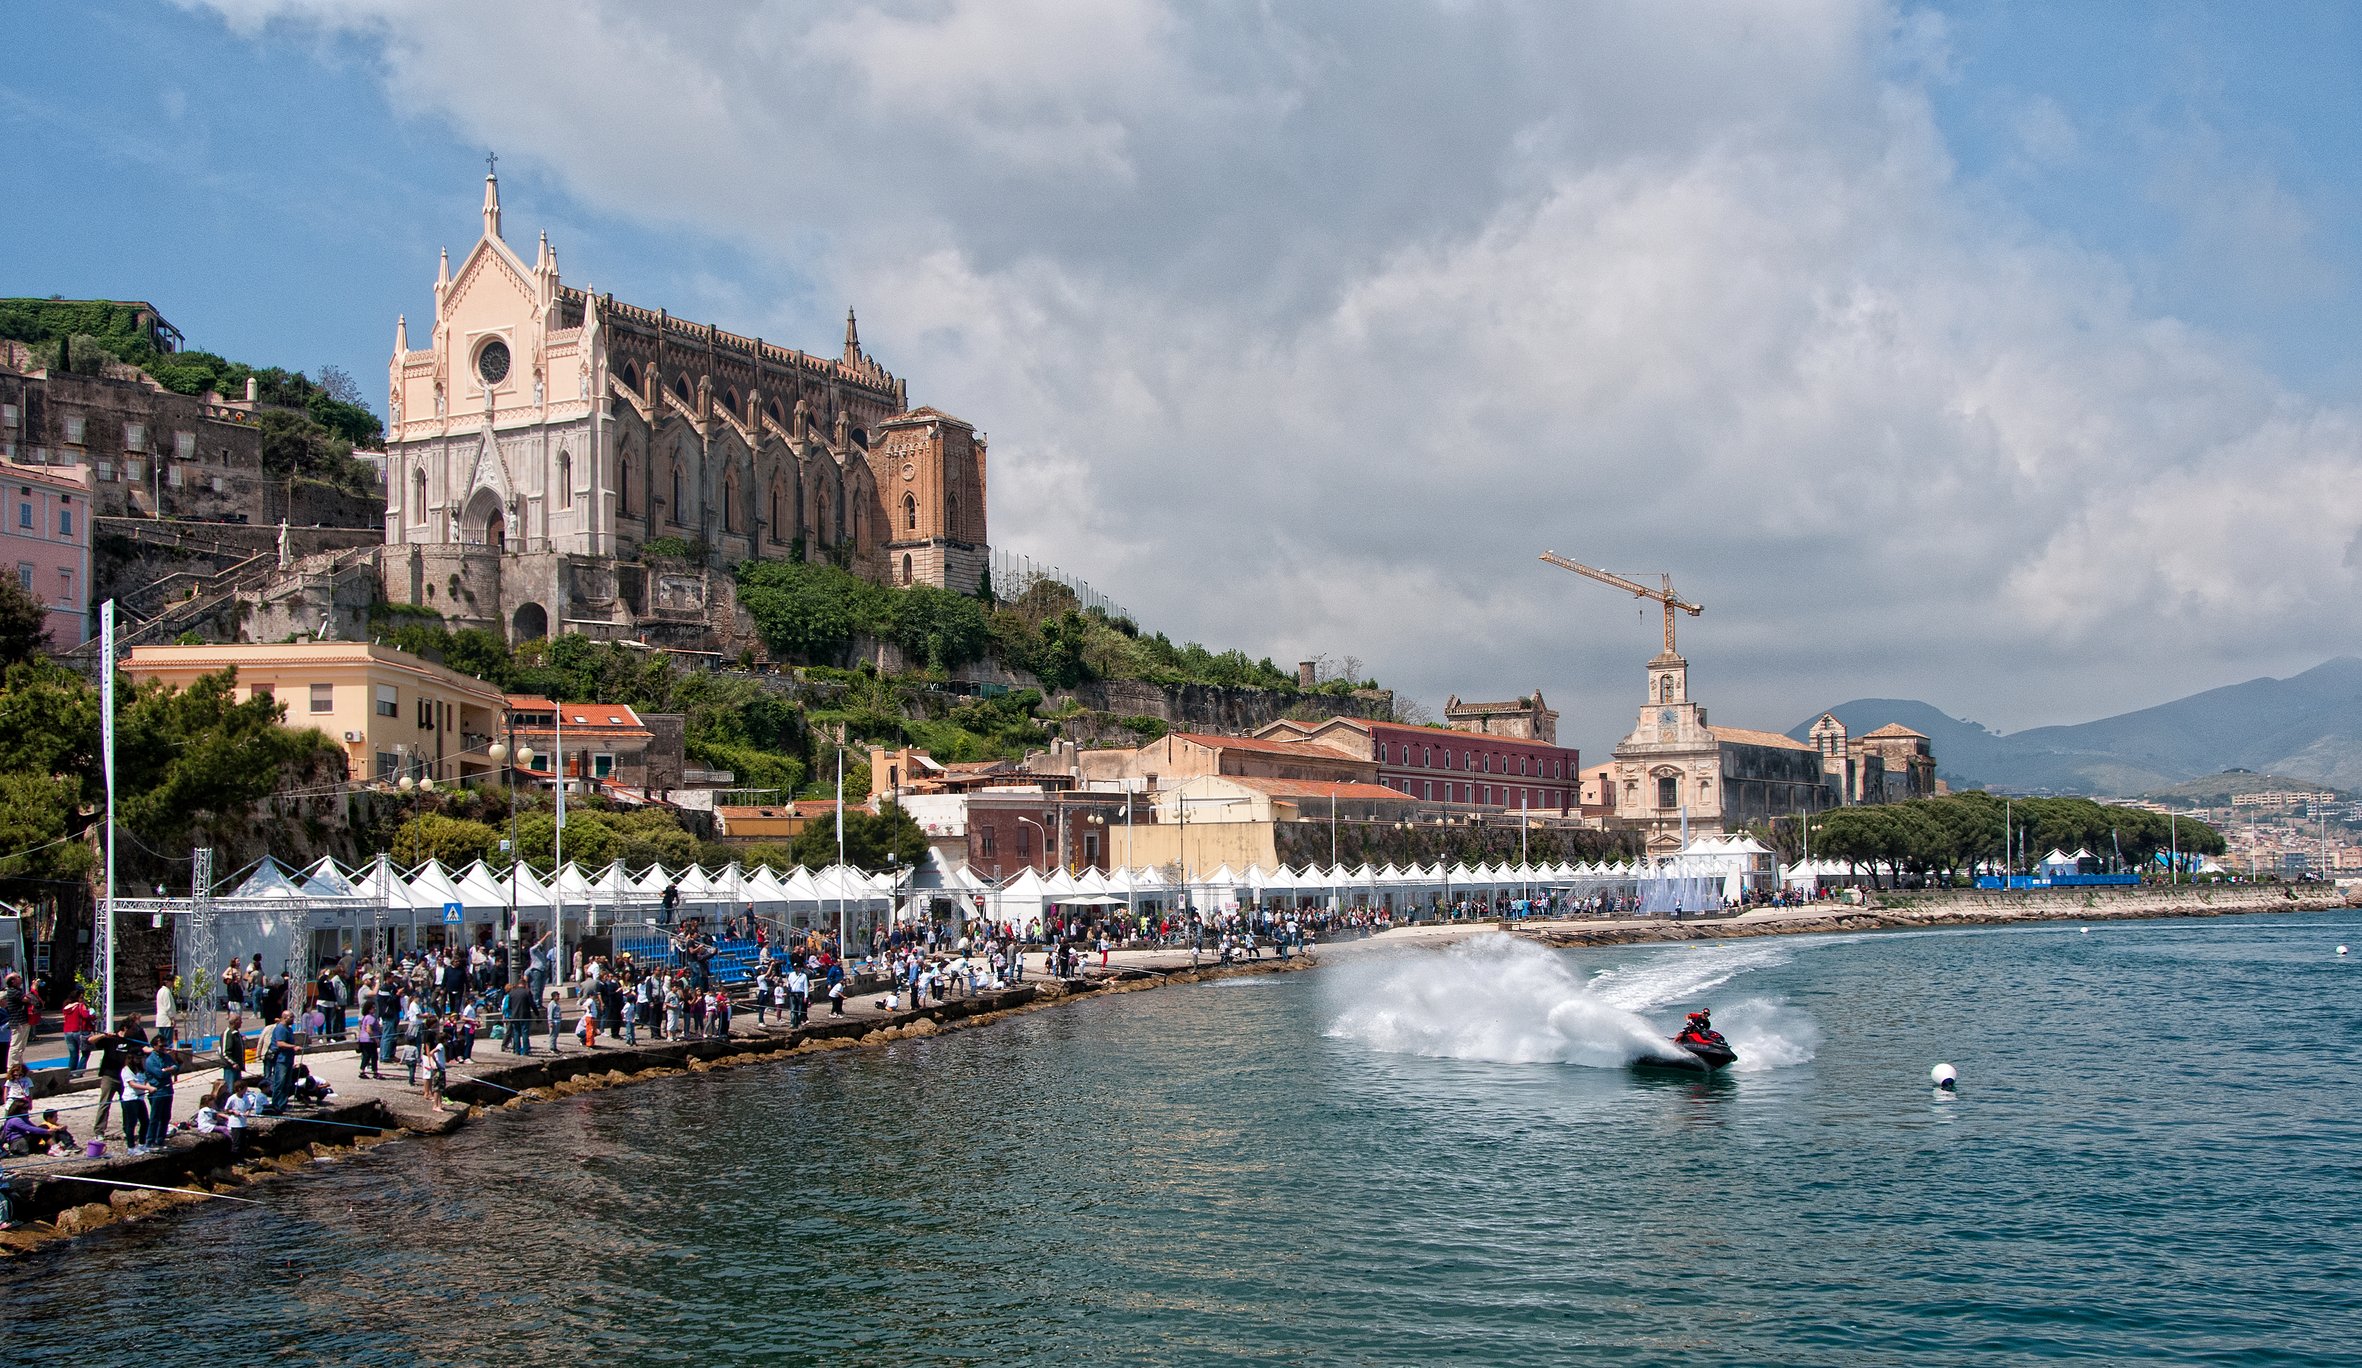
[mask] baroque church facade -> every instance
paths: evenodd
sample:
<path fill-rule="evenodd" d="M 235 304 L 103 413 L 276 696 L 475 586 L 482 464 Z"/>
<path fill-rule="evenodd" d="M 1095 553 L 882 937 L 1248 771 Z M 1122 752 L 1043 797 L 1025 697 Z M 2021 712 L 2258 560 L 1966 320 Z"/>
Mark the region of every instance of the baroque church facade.
<path fill-rule="evenodd" d="M 729 567 L 751 558 L 832 561 L 877 582 L 976 591 L 987 569 L 986 440 L 971 424 L 932 408 L 908 406 L 906 384 L 862 351 L 850 311 L 842 353 L 829 358 L 677 318 L 564 283 L 545 234 L 529 264 L 503 239 L 497 178 L 487 173 L 480 237 L 454 272 L 446 251 L 434 287 L 435 316 L 423 348 L 411 348 L 407 318 L 398 321 L 389 372 L 384 591 L 388 600 L 433 608 L 453 624 L 494 627 L 517 641 L 563 631 L 686 642 L 702 624 L 731 639 Z"/>

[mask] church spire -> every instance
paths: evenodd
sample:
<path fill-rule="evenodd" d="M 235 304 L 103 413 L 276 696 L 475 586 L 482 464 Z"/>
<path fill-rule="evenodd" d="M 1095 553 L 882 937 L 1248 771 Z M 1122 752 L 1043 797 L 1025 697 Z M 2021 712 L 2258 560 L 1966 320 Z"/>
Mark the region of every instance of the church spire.
<path fill-rule="evenodd" d="M 849 365 L 857 365 L 861 358 L 855 314 L 853 308 L 849 306 L 846 324 L 844 362 Z"/>
<path fill-rule="evenodd" d="M 484 200 L 482 211 L 485 237 L 497 239 L 501 236 L 501 213 L 496 172 L 496 155 L 488 153 Z"/>
<path fill-rule="evenodd" d="M 394 350 L 397 358 L 407 352 L 406 315 L 398 315 Z"/>

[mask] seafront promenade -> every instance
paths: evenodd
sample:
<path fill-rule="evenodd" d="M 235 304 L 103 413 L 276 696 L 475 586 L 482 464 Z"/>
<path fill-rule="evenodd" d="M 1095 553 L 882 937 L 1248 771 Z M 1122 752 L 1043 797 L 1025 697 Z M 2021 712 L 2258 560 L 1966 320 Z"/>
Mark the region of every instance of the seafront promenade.
<path fill-rule="evenodd" d="M 2055 921 L 2091 921 L 2315 911 L 2347 905 L 2342 894 L 2330 887 L 2245 886 L 2200 892 L 2132 891 L 2105 899 L 2084 895 L 1893 895 L 1861 905 L 1833 902 L 1699 918 L 1625 917 L 1504 921 L 1477 918 L 1398 927 L 1284 958 L 1266 943 L 1258 957 L 1222 965 L 1216 952 L 1166 947 L 1087 953 L 1072 978 L 1055 978 L 1039 952 L 1027 956 L 1021 982 L 912 1006 L 887 1007 L 882 987 L 848 995 L 842 1016 L 818 1006 L 806 1026 L 791 1029 L 776 1011 L 759 1023 L 750 1005 L 733 1010 L 728 1033 L 660 1041 L 643 1031 L 636 1046 L 609 1034 L 586 1048 L 570 1007 L 554 1049 L 546 1022 L 535 1032 L 532 1056 L 517 1055 L 489 1036 L 475 1041 L 471 1059 L 451 1059 L 440 1110 L 398 1060 L 365 1077 L 350 1042 L 319 1042 L 306 1048 L 300 1061 L 335 1094 L 329 1101 L 257 1121 L 242 1156 L 233 1156 L 225 1139 L 182 1133 L 161 1153 L 127 1154 L 114 1116 L 104 1157 L 8 1159 L 21 1229 L 0 1234 L 0 1255 L 215 1194 L 228 1195 L 252 1181 L 400 1134 L 440 1134 L 462 1124 L 476 1108 L 509 1107 L 665 1075 L 916 1038 L 1081 996 L 1242 973 L 1284 972 L 1375 952 L 1429 948 L 1503 930 L 1547 944 L 1567 946 Z M 88 1074 L 35 1104 L 55 1108 L 80 1141 L 93 1138 L 97 1091 Z M 175 1121 L 191 1120 L 220 1070 L 202 1053 L 188 1066 L 174 1098 Z M 60 1052 L 45 1039 L 32 1056 L 45 1061 Z M 145 1191 L 139 1185 L 195 1190 L 178 1195 Z"/>

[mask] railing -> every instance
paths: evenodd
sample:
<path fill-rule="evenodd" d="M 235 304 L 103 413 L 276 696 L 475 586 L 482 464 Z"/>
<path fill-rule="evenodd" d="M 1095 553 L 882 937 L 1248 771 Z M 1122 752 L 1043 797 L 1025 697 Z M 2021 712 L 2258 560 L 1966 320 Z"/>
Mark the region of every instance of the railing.
<path fill-rule="evenodd" d="M 716 942 L 715 952 L 707 963 L 708 974 L 713 981 L 726 986 L 748 982 L 754 977 L 760 951 L 753 939 L 736 938 Z M 678 964 L 669 935 L 659 932 L 651 934 L 615 935 L 612 946 L 618 955 L 629 954 L 637 965 L 670 968 Z"/>
<path fill-rule="evenodd" d="M 995 548 L 990 551 L 990 574 L 994 597 L 1004 603 L 1018 599 L 1036 584 L 1053 583 L 1063 586 L 1075 595 L 1081 607 L 1096 611 L 1111 619 L 1138 620 L 1131 612 L 1078 577 L 1072 576 L 1054 566 L 1034 561 L 1019 553 Z"/>

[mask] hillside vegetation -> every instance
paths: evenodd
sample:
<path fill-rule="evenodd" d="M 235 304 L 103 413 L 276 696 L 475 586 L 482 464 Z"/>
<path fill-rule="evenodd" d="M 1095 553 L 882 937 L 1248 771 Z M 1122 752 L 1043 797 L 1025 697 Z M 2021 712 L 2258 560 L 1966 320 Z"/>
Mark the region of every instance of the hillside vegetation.
<path fill-rule="evenodd" d="M 990 655 L 1059 689 L 1095 679 L 1257 687 L 1288 695 L 1303 693 L 1297 678 L 1266 661 L 1139 633 L 1132 624 L 1079 609 L 1071 590 L 1053 583 L 1037 584 L 1015 603 L 1002 604 L 925 586 L 898 588 L 875 585 L 833 566 L 761 561 L 739 568 L 739 596 L 775 657 L 796 663 L 838 659 L 857 634 L 892 641 L 925 666 L 905 675 L 881 675 L 868 663 L 849 670 L 811 663 L 788 677 L 750 671 L 686 671 L 642 647 L 568 634 L 511 648 L 498 634 L 480 629 L 451 629 L 430 609 L 381 604 L 373 629 L 389 644 L 434 659 L 512 692 L 541 694 L 564 701 L 601 701 L 685 716 L 688 754 L 702 765 L 732 771 L 740 785 L 814 797 L 833 790 L 836 747 L 918 745 L 946 763 L 1014 760 L 1087 723 L 1146 741 L 1165 730 L 1159 719 L 1091 716 L 1047 703 L 1043 690 L 1023 688 L 982 698 L 949 689 L 949 672 Z M 1372 682 L 1335 680 L 1313 686 L 1322 696 L 1346 696 Z M 849 756 L 848 791 L 866 792 L 866 767 Z"/>

